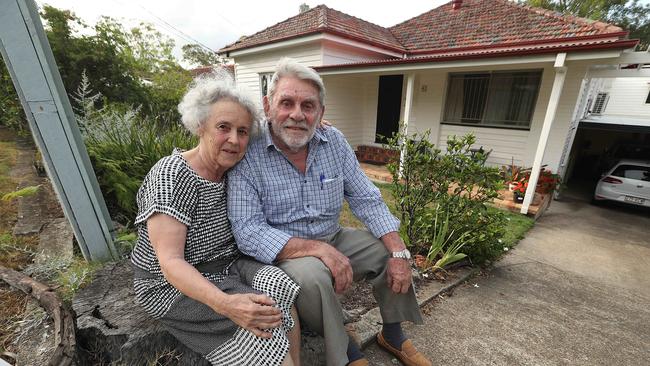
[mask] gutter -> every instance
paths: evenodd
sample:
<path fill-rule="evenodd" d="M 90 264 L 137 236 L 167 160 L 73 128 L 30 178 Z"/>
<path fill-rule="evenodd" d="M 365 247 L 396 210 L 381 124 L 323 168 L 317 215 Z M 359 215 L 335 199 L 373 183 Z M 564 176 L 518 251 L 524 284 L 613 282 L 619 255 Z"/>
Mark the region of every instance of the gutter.
<path fill-rule="evenodd" d="M 459 55 L 453 55 L 399 59 L 395 59 L 349 64 L 329 65 L 314 67 L 315 70 L 322 71 L 340 69 L 349 69 L 391 65 L 413 64 L 450 61 L 489 58 L 498 58 L 512 56 L 526 56 L 543 54 L 582 51 L 612 49 L 625 49 L 633 47 L 638 44 L 639 40 L 620 40 L 614 42 L 572 46 L 567 46 L 553 47 L 513 50 L 509 50 L 494 52 L 487 52 Z"/>

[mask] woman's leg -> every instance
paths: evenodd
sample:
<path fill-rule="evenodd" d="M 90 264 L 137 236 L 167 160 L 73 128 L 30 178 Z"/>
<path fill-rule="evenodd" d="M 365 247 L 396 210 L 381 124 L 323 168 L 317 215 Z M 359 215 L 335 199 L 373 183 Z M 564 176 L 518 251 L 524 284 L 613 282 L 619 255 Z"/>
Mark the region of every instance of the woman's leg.
<path fill-rule="evenodd" d="M 300 357 L 301 339 L 301 335 L 300 324 L 295 306 L 292 306 L 291 310 L 291 314 L 294 320 L 294 324 L 293 328 L 289 331 L 287 335 L 290 343 L 289 353 L 293 362 L 294 366 L 300 366 Z"/>
<path fill-rule="evenodd" d="M 282 366 L 295 366 L 291 358 L 290 354 L 287 354 L 286 358 L 284 360 L 281 365 Z"/>

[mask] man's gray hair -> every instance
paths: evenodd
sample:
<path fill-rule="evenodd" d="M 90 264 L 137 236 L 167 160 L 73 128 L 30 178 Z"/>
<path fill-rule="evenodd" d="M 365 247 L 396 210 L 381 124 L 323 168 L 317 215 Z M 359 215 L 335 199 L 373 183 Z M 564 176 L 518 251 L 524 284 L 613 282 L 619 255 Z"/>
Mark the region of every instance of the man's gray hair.
<path fill-rule="evenodd" d="M 178 106 L 178 110 L 182 117 L 182 123 L 192 134 L 197 135 L 199 128 L 210 118 L 211 108 L 217 102 L 226 100 L 235 102 L 242 106 L 250 114 L 252 121 L 249 133 L 251 137 L 258 135 L 259 131 L 260 109 L 255 97 L 249 91 L 237 86 L 232 75 L 224 69 L 215 69 L 212 73 L 199 76 L 192 83 L 184 96 Z"/>
<path fill-rule="evenodd" d="M 299 63 L 293 59 L 284 57 L 277 64 L 268 89 L 268 97 L 270 101 L 272 101 L 275 93 L 278 81 L 283 77 L 293 77 L 310 82 L 319 90 L 319 101 L 322 107 L 324 105 L 325 93 L 324 83 L 318 73 L 313 69 Z"/>

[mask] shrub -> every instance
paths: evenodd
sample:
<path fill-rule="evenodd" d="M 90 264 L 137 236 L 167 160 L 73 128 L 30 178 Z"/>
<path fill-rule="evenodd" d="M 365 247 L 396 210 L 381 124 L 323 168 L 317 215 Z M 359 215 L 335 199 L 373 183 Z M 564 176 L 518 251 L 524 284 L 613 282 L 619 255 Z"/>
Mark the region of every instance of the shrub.
<path fill-rule="evenodd" d="M 402 220 L 402 235 L 406 243 L 416 254 L 427 255 L 431 249 L 432 239 L 436 237 L 436 227 L 431 220 L 441 211 L 448 215 L 450 238 L 446 243 L 455 243 L 463 237 L 463 252 L 478 264 L 498 256 L 502 249 L 499 241 L 504 233 L 504 217 L 498 212 L 488 211 L 487 204 L 496 197 L 503 184 L 498 168 L 486 166 L 485 163 L 489 154 L 481 149 L 477 151 L 472 148 L 476 141 L 475 137 L 471 134 L 461 137 L 452 136 L 448 139 L 446 152 L 443 153 L 428 141 L 429 130 L 422 134 L 415 134 L 407 137 L 401 132 L 393 136 L 389 141 L 392 146 L 400 145 L 405 153 L 400 177 L 399 161 L 392 161 L 388 167 L 393 176 L 393 192 L 395 196 L 397 209 Z M 450 244 L 445 244 L 446 251 Z"/>
<path fill-rule="evenodd" d="M 170 154 L 174 148 L 189 149 L 196 145 L 196 139 L 178 123 L 166 123 L 153 122 L 139 116 L 137 109 L 111 105 L 107 105 L 98 110 L 93 105 L 100 96 L 92 94 L 87 82 L 82 82 L 74 98 L 80 107 L 76 110 L 78 122 L 103 195 L 113 219 L 126 225 L 135 217 L 137 211 L 136 202 L 136 194 L 143 179 L 153 165 L 161 158 Z"/>

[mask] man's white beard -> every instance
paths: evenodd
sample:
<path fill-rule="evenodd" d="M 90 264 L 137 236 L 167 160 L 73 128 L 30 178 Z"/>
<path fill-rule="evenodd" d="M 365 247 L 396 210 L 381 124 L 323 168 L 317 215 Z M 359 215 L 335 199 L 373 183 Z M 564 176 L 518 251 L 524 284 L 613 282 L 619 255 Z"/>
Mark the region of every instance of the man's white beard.
<path fill-rule="evenodd" d="M 310 127 L 305 121 L 297 122 L 292 119 L 288 119 L 280 124 L 276 122 L 271 122 L 271 128 L 274 135 L 293 152 L 297 152 L 307 145 L 314 135 L 316 123 L 315 123 Z M 297 127 L 305 129 L 304 135 L 296 136 L 287 131 L 286 127 Z"/>

